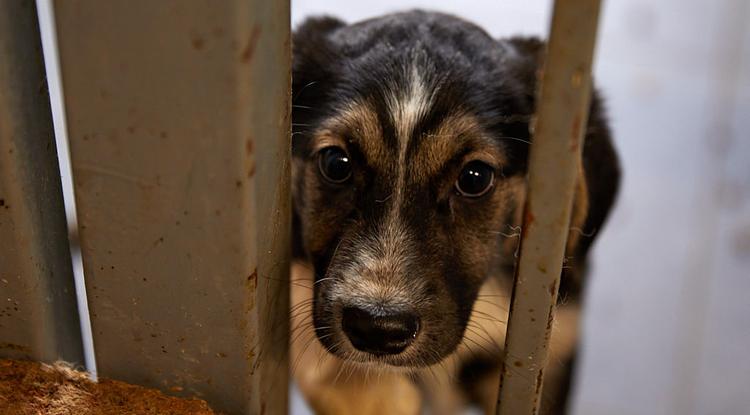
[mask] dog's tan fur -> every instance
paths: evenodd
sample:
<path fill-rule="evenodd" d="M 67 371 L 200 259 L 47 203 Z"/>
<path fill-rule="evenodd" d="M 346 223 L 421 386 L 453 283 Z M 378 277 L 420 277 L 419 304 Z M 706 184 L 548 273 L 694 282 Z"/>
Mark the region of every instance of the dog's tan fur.
<path fill-rule="evenodd" d="M 505 340 L 505 324 L 508 314 L 511 288 L 508 279 L 490 278 L 483 286 L 477 301 L 463 342 L 454 355 L 439 364 L 418 370 L 417 376 L 426 384 L 425 391 L 420 391 L 408 373 L 387 369 L 370 369 L 346 362 L 332 355 L 315 339 L 311 317 L 313 274 L 310 265 L 296 261 L 292 266 L 292 326 L 291 359 L 294 378 L 309 403 L 316 413 L 329 415 L 372 414 L 414 415 L 427 406 L 434 414 L 456 414 L 468 404 L 455 386 L 457 366 L 477 352 L 500 354 Z M 549 362 L 545 377 L 545 395 L 543 403 L 543 414 L 547 403 L 561 398 L 554 395 L 564 375 L 562 371 L 563 360 L 573 351 L 577 338 L 579 309 L 576 304 L 558 306 L 551 342 Z M 488 414 L 494 413 L 501 371 L 495 370 L 485 377 L 478 393 L 481 397 L 481 409 Z"/>

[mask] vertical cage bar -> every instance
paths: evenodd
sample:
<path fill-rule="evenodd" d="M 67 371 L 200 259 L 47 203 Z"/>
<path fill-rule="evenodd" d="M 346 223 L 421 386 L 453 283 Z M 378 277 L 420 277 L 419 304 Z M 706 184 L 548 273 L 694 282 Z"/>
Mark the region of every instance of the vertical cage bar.
<path fill-rule="evenodd" d="M 201 396 L 215 409 L 229 413 L 285 413 L 287 408 L 288 266 L 290 223 L 289 163 L 289 116 L 290 56 L 289 5 L 286 1 L 238 0 L 130 1 L 68 0 L 55 2 L 55 10 L 83 259 L 99 375 L 159 388 L 171 394 Z"/>
<path fill-rule="evenodd" d="M 56 150 L 35 4 L 33 0 L 0 0 L 0 357 L 35 359 L 50 362 L 60 359 L 79 364 L 83 363 L 82 346 Z"/>
<path fill-rule="evenodd" d="M 536 414 L 539 409 L 544 374 L 566 242 L 568 236 L 575 184 L 580 166 L 581 151 L 591 94 L 591 70 L 600 4 L 600 0 L 559 0 L 555 2 L 548 47 L 538 93 L 534 139 L 530 149 L 528 188 L 519 260 L 515 279 L 505 347 L 505 355 L 497 411 L 498 415 L 513 415 Z"/>

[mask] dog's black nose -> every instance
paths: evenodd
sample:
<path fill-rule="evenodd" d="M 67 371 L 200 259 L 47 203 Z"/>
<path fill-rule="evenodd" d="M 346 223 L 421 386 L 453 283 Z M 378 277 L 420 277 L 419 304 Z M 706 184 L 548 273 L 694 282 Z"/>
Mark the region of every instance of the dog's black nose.
<path fill-rule="evenodd" d="M 375 313 L 359 308 L 347 307 L 343 309 L 342 322 L 343 329 L 353 346 L 358 350 L 378 355 L 398 354 L 406 348 L 416 337 L 419 327 L 419 318 L 416 314 L 404 312 L 396 313 Z"/>

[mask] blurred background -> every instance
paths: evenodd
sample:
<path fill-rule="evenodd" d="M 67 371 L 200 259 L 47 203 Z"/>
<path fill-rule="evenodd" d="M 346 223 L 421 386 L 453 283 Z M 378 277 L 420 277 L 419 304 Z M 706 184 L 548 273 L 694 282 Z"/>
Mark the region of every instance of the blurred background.
<path fill-rule="evenodd" d="M 602 7 L 594 77 L 605 98 L 625 174 L 618 204 L 595 248 L 594 261 L 585 307 L 584 335 L 572 408 L 576 415 L 665 414 L 750 414 L 750 358 L 746 355 L 750 347 L 750 117 L 750 8 L 748 0 L 606 0 Z M 337 0 L 292 0 L 293 26 L 312 15 L 330 14 L 351 22 L 395 11 L 418 8 L 454 13 L 478 24 L 495 37 L 517 34 L 546 36 L 552 1 L 532 0 L 415 1 L 391 0 L 360 2 Z M 295 413 L 308 413 L 299 400 L 294 400 Z"/>
<path fill-rule="evenodd" d="M 582 351 L 578 363 L 572 412 L 579 415 L 632 414 L 736 415 L 750 413 L 750 358 L 746 355 L 750 346 L 750 161 L 750 29 L 750 0 L 605 0 L 599 33 L 594 76 L 608 104 L 611 124 L 625 174 L 617 206 L 597 244 L 586 299 Z M 350 22 L 394 11 L 418 8 L 454 13 L 480 25 L 495 37 L 519 34 L 546 36 L 552 1 L 543 0 L 402 1 L 292 0 L 293 26 L 312 15 L 331 14 Z M 293 414 L 310 413 L 296 392 L 292 402 Z M 55 79 L 50 79 L 52 98 L 55 102 Z M 62 154 L 67 152 L 63 142 L 57 145 Z"/>

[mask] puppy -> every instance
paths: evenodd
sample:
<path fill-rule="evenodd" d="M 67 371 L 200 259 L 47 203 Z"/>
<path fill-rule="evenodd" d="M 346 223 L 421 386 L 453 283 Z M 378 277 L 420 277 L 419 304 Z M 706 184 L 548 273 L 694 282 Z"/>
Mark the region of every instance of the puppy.
<path fill-rule="evenodd" d="M 293 217 L 294 229 L 292 368 L 297 382 L 315 411 L 324 414 L 379 414 L 456 413 L 468 406 L 494 411 L 511 288 L 522 221 L 528 155 L 534 109 L 536 75 L 545 47 L 538 39 L 513 38 L 497 41 L 473 24 L 446 14 L 412 11 L 377 18 L 350 25 L 329 17 L 308 19 L 293 35 Z M 560 292 L 559 306 L 544 390 L 542 413 L 563 413 L 575 342 L 578 302 L 588 251 L 613 202 L 619 182 L 618 165 L 600 100 L 593 96 Z"/>

